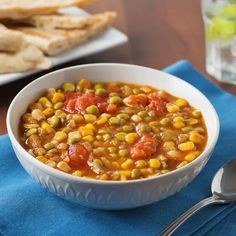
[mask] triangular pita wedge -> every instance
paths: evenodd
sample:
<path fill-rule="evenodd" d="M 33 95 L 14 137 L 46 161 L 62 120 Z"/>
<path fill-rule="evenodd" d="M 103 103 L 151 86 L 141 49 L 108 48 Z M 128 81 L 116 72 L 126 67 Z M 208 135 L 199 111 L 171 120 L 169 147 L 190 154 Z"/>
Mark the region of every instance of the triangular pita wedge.
<path fill-rule="evenodd" d="M 51 30 L 39 28 L 29 27 L 14 27 L 13 29 L 20 32 L 24 34 L 24 37 L 28 43 L 37 46 L 41 50 L 47 55 L 55 55 L 60 53 L 76 45 L 80 44 L 88 39 L 101 32 L 111 25 L 116 17 L 116 13 L 112 12 L 105 12 L 107 13 L 95 15 L 90 22 L 85 28 L 81 29 L 66 30 L 60 29 L 55 29 Z"/>
<path fill-rule="evenodd" d="M 99 17 L 105 15 L 103 14 L 97 14 L 87 17 L 85 17 L 73 15 L 53 14 L 54 15 L 39 15 L 35 16 L 25 19 L 20 20 L 20 22 L 30 26 L 34 26 L 38 28 L 53 29 L 82 29 L 89 25 L 90 25 L 99 18 Z M 13 22 L 9 22 L 13 24 L 15 23 Z"/>
<path fill-rule="evenodd" d="M 19 51 L 22 47 L 24 42 L 22 34 L 19 32 L 18 32 L 11 30 L 7 29 L 4 25 L 0 24 L 0 51 L 9 52 L 15 52 Z"/>
<path fill-rule="evenodd" d="M 74 6 L 81 7 L 85 7 L 90 4 L 94 2 L 96 0 L 0 0 L 0 18 L 3 19 L 17 19 L 26 18 L 34 15 L 38 15 L 49 14 L 57 11 L 58 9 L 66 7 Z"/>
<path fill-rule="evenodd" d="M 46 58 L 40 50 L 34 46 L 30 45 L 24 45 L 26 46 L 22 48 L 22 50 L 16 53 L 8 53 L 0 52 L 0 73 L 5 73 L 22 72 L 35 69 L 47 69 L 51 67 L 51 63 L 48 58 Z"/>

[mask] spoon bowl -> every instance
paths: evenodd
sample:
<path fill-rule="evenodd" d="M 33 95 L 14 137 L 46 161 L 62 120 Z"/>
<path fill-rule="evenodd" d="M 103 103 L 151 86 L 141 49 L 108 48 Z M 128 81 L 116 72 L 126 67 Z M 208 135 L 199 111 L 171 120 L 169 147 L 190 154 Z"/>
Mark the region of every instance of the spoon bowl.
<path fill-rule="evenodd" d="M 205 199 L 204 199 L 185 212 L 181 215 L 167 227 L 157 236 L 169 236 L 183 223 L 190 217 L 201 209 L 209 205 L 215 204 L 219 204 L 236 203 L 236 159 L 233 159 L 219 169 L 215 175 L 212 181 L 211 189 L 212 193 L 212 196 Z"/>
<path fill-rule="evenodd" d="M 230 201 L 236 201 L 236 159 L 234 159 L 230 161 L 225 165 L 218 170 L 213 179 L 211 189 L 213 196 L 217 196 L 220 199 Z"/>

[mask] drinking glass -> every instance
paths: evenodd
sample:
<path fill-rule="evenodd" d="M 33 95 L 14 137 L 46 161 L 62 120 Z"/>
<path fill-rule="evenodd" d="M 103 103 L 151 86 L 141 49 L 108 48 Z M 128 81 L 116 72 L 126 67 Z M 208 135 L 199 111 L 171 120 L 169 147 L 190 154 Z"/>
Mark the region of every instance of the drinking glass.
<path fill-rule="evenodd" d="M 205 31 L 206 53 L 206 68 L 207 72 L 218 80 L 227 83 L 236 84 L 236 0 L 202 0 L 202 11 L 204 23 Z"/>

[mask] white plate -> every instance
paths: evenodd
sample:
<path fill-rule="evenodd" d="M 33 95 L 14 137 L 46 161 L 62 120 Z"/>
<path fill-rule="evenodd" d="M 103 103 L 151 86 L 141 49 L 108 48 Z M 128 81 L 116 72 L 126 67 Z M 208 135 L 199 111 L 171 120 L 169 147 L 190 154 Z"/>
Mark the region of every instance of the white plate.
<path fill-rule="evenodd" d="M 52 62 L 53 66 L 56 66 L 72 60 L 84 57 L 93 54 L 106 50 L 119 45 L 123 44 L 128 41 L 128 37 L 124 34 L 114 28 L 109 28 L 108 30 L 96 37 L 88 41 L 61 54 L 54 57 L 50 57 Z M 0 86 L 25 77 L 36 73 L 43 70 L 35 70 L 27 72 L 20 73 L 16 73 L 0 74 Z M 61 12 L 73 15 L 88 16 L 89 14 L 81 9 L 75 8 L 68 8 L 61 10 Z"/>

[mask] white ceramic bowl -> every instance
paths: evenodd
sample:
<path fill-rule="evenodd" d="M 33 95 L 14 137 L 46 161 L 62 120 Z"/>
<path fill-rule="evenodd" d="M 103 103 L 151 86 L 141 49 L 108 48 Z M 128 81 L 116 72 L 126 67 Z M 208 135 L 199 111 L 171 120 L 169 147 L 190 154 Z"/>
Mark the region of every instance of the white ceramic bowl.
<path fill-rule="evenodd" d="M 175 193 L 192 181 L 200 172 L 207 162 L 215 146 L 219 132 L 219 122 L 218 117 L 213 107 L 204 95 L 191 85 L 180 79 L 158 70 L 133 65 L 119 64 L 109 64 L 93 64 L 77 66 L 59 70 L 45 75 L 34 81 L 21 90 L 11 103 L 7 116 L 7 127 L 9 136 L 16 154 L 20 162 L 26 171 L 39 183 L 50 191 L 63 198 L 77 203 L 87 207 L 99 209 L 124 209 L 133 208 L 149 204 L 158 201 Z M 88 77 L 92 82 L 101 81 L 122 81 L 132 83 L 144 84 L 163 89 L 168 91 L 172 94 L 186 99 L 195 107 L 202 111 L 206 124 L 208 132 L 208 141 L 205 150 L 198 158 L 189 164 L 179 169 L 160 176 L 156 176 L 144 179 L 124 181 L 105 181 L 95 180 L 72 176 L 47 166 L 31 157 L 19 143 L 18 128 L 21 115 L 25 112 L 28 105 L 37 98 L 50 87 L 59 87 L 63 82 L 68 81 L 74 82 L 79 80 L 81 76 Z"/>

